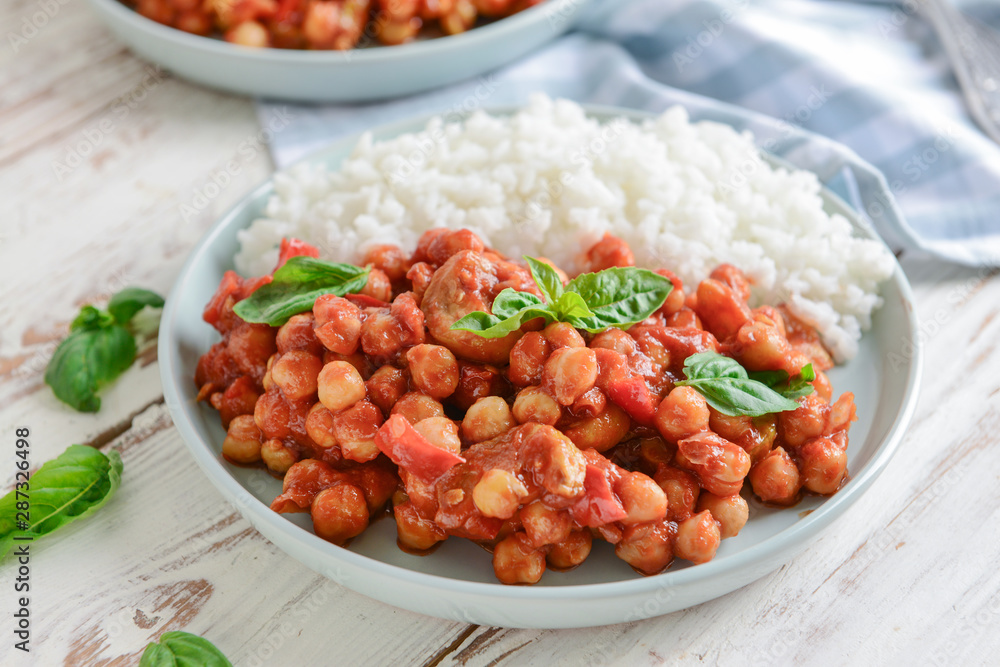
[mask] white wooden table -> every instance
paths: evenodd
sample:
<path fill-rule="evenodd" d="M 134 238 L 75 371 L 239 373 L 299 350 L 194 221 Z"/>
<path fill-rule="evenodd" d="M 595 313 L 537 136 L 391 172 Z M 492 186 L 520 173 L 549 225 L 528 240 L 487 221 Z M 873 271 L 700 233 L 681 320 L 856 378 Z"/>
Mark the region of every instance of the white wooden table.
<path fill-rule="evenodd" d="M 16 51 L 6 36 L 0 52 L 0 478 L 8 489 L 14 473 L 14 428 L 31 428 L 31 458 L 36 466 L 74 442 L 120 451 L 125 464 L 124 483 L 115 499 L 99 513 L 31 546 L 32 654 L 12 650 L 13 560 L 0 563 L 0 664 L 83 665 L 134 664 L 147 644 L 165 631 L 180 629 L 207 636 L 238 665 L 402 664 L 437 665 L 665 663 L 778 664 L 995 664 L 1000 651 L 1000 354 L 1000 281 L 995 274 L 908 257 L 902 259 L 916 292 L 926 340 L 926 370 L 918 414 L 897 456 L 872 490 L 803 555 L 757 583 L 699 607 L 642 622 L 584 630 L 544 631 L 499 629 L 438 620 L 393 608 L 332 584 L 284 555 L 228 506 L 195 466 L 164 408 L 155 353 L 150 345 L 134 368 L 105 393 L 99 415 L 79 415 L 57 402 L 42 381 L 43 368 L 80 304 L 102 300 L 129 283 L 167 292 L 189 250 L 217 215 L 273 169 L 263 146 L 250 159 L 237 148 L 258 133 L 252 102 L 178 81 L 132 56 L 99 25 L 80 0 L 70 0 Z M 38 8 L 34 0 L 2 0 L 0 26 L 16 32 Z M 242 171 L 213 198 L 200 199 L 214 175 L 235 158 Z"/>

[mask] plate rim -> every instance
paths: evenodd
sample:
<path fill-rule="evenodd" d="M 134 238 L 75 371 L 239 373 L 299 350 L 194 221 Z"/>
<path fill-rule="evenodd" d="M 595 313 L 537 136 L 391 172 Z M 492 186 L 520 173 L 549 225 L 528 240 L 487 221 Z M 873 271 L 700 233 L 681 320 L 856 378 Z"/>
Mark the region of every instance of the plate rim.
<path fill-rule="evenodd" d="M 275 175 L 306 163 L 317 163 L 326 155 L 353 146 L 363 134 L 383 135 L 399 132 L 401 128 L 422 127 L 439 113 L 418 115 L 383 124 L 338 139 L 268 176 L 225 212 L 191 250 L 170 291 L 163 310 L 158 343 L 158 355 L 165 402 L 189 452 L 210 481 L 260 533 L 255 521 L 264 520 L 268 527 L 326 558 L 331 556 L 376 575 L 383 575 L 420 586 L 486 598 L 503 598 L 517 602 L 595 600 L 639 594 L 693 584 L 777 558 L 781 564 L 780 554 L 795 545 L 808 546 L 809 541 L 852 506 L 881 474 L 896 453 L 916 410 L 924 361 L 924 347 L 918 332 L 915 303 L 910 283 L 895 257 L 891 280 L 900 292 L 913 348 L 904 392 L 887 434 L 867 464 L 851 478 L 850 484 L 791 526 L 729 557 L 686 568 L 634 579 L 598 583 L 549 586 L 507 586 L 500 583 L 455 579 L 398 566 L 329 543 L 281 516 L 251 495 L 251 501 L 265 510 L 251 518 L 245 514 L 251 508 L 239 498 L 250 494 L 229 472 L 196 430 L 184 408 L 185 400 L 172 377 L 172 369 L 181 362 L 174 358 L 169 335 L 178 319 L 176 294 L 181 290 L 197 260 L 210 251 L 216 238 L 234 224 L 236 217 L 272 189 Z M 639 122 L 657 117 L 662 113 L 604 105 L 580 104 L 587 116 L 623 117 Z M 868 222 L 839 196 L 821 183 L 822 196 L 832 201 L 850 215 L 845 216 L 857 231 L 887 247 Z M 506 115 L 526 108 L 526 103 L 483 108 L 490 115 Z M 789 163 L 777 157 L 774 162 L 783 166 Z M 285 547 L 264 536 L 284 552 Z M 768 161 L 776 157 L 762 150 Z"/>

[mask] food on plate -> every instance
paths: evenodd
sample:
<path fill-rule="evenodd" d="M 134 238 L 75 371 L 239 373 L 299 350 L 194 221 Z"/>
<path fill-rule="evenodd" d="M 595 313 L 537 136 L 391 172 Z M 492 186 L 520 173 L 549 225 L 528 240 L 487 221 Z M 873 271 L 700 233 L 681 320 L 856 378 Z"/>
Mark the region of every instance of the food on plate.
<path fill-rule="evenodd" d="M 856 412 L 850 391 L 835 398 L 827 375 L 834 362 L 815 330 L 782 304 L 750 307 L 751 282 L 739 268 L 723 263 L 697 284 L 685 283 L 669 266 L 636 267 L 634 248 L 609 233 L 583 252 L 571 268 L 543 257 L 511 258 L 467 229 L 434 228 L 420 236 L 411 254 L 394 244 L 371 245 L 358 266 L 321 260 L 319 247 L 284 238 L 273 273 L 249 279 L 227 271 L 203 318 L 223 336 L 196 365 L 197 396 L 217 409 L 227 433 L 221 451 L 233 463 L 264 466 L 285 481 L 271 508 L 278 512 L 309 512 L 316 535 L 344 546 L 390 506 L 401 549 L 424 554 L 448 538 L 472 539 L 492 552 L 495 576 L 505 584 L 535 584 L 547 569 L 566 570 L 582 564 L 598 539 L 614 545 L 615 554 L 645 576 L 662 572 L 677 558 L 699 564 L 713 559 L 721 540 L 736 536 L 749 518 L 745 491 L 772 505 L 791 506 L 805 493 L 833 495 L 847 479 L 848 432 Z"/>
<path fill-rule="evenodd" d="M 809 172 L 774 167 L 764 161 L 749 135 L 715 122 L 691 122 L 681 106 L 639 123 L 620 119 L 599 123 L 574 102 L 538 97 L 509 117 L 478 112 L 457 123 L 435 118 L 424 131 L 376 141 L 366 134 L 337 169 L 327 169 L 315 160 L 275 176 L 274 193 L 262 217 L 241 233 L 235 268 L 245 275 L 259 275 L 272 269 L 282 237 L 304 238 L 321 247 L 325 258 L 342 262 L 357 262 L 355 254 L 386 243 L 412 249 L 425 231 L 437 227 L 472 230 L 485 244 L 515 256 L 547 257 L 572 274 L 585 269 L 579 258 L 607 232 L 629 243 L 638 266 L 669 267 L 687 284 L 698 285 L 719 264 L 737 265 L 751 280 L 751 305 L 782 303 L 796 318 L 817 329 L 838 362 L 851 359 L 879 301 L 878 284 L 892 275 L 895 260 L 880 242 L 852 236 L 848 220 L 823 211 L 819 181 Z"/>
<path fill-rule="evenodd" d="M 478 22 L 505 17 L 539 4 L 544 0 L 122 0 L 146 18 L 183 31 L 202 36 L 218 33 L 227 41 L 247 47 L 270 47 L 288 49 L 345 50 L 369 46 L 373 44 L 396 45 L 411 41 L 422 32 L 426 36 L 459 34 L 475 27 Z"/>

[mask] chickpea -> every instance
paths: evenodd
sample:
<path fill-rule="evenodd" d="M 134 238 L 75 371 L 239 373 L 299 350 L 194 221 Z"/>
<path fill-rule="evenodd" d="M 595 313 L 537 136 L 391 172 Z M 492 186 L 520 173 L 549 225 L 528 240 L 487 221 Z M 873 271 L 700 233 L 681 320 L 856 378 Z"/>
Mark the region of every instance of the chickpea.
<path fill-rule="evenodd" d="M 382 272 L 393 282 L 403 281 L 410 266 L 407 254 L 397 245 L 383 244 L 371 247 L 365 254 L 363 264 L 370 264 Z"/>
<path fill-rule="evenodd" d="M 576 348 L 587 347 L 582 335 L 570 324 L 565 322 L 553 322 L 545 327 L 545 329 L 541 332 L 550 345 L 552 350 L 569 347 Z"/>
<path fill-rule="evenodd" d="M 586 259 L 590 270 L 595 272 L 614 267 L 627 267 L 635 265 L 634 255 L 625 241 L 606 232 L 600 241 L 593 245 L 586 253 Z"/>
<path fill-rule="evenodd" d="M 338 445 L 334 429 L 333 413 L 320 403 L 316 403 L 309 411 L 306 418 L 305 427 L 307 435 L 319 448 L 330 449 Z"/>
<path fill-rule="evenodd" d="M 166 25 L 171 25 L 174 17 L 174 8 L 165 0 L 137 0 L 136 7 L 137 13 L 156 22 Z"/>
<path fill-rule="evenodd" d="M 497 396 L 489 396 L 480 399 L 468 409 L 462 423 L 462 432 L 465 439 L 473 443 L 482 442 L 496 437 L 515 427 L 517 424 L 508 405 L 505 400 Z"/>
<path fill-rule="evenodd" d="M 654 476 L 654 479 L 664 492 L 667 497 L 667 513 L 666 518 L 671 521 L 679 522 L 688 518 L 694 513 L 697 500 L 701 491 L 697 478 L 691 473 L 671 465 L 661 465 Z"/>
<path fill-rule="evenodd" d="M 745 302 L 749 300 L 751 292 L 751 286 L 749 281 L 743 272 L 736 267 L 730 264 L 720 264 L 711 272 L 709 277 L 727 285 L 732 289 L 735 296 L 740 300 Z"/>
<path fill-rule="evenodd" d="M 432 444 L 441 449 L 458 454 L 461 450 L 461 443 L 458 426 L 451 419 L 441 416 L 435 416 L 420 421 L 413 425 L 415 430 L 423 436 Z"/>
<path fill-rule="evenodd" d="M 736 536 L 747 522 L 749 515 L 749 507 L 746 501 L 739 495 L 724 497 L 717 496 L 708 492 L 703 492 L 699 497 L 697 505 L 698 512 L 709 511 L 720 527 L 720 538 L 725 539 Z"/>
<path fill-rule="evenodd" d="M 564 429 L 564 433 L 580 449 L 592 448 L 600 452 L 605 451 L 618 444 L 628 433 L 631 427 L 631 421 L 627 413 L 615 403 L 607 402 L 604 412 L 595 417 L 578 421 Z"/>
<path fill-rule="evenodd" d="M 221 396 L 217 391 L 210 399 L 211 404 L 219 411 L 223 427 L 228 429 L 233 418 L 242 415 L 253 415 L 255 407 L 260 395 L 252 379 L 248 376 L 242 376 L 233 381 Z"/>
<path fill-rule="evenodd" d="M 269 46 L 269 38 L 267 30 L 264 26 L 255 21 L 245 21 L 227 30 L 224 34 L 224 39 L 229 42 L 246 47 L 262 48 Z"/>
<path fill-rule="evenodd" d="M 523 533 L 514 533 L 497 544 L 494 550 L 493 559 L 494 570 L 497 577 L 503 584 L 534 584 L 540 580 L 545 570 L 545 557 L 542 551 L 532 548 Z"/>
<path fill-rule="evenodd" d="M 274 385 L 271 376 L 271 370 L 275 361 L 279 355 L 275 354 L 272 354 L 267 361 L 264 375 L 262 379 L 262 385 L 265 391 L 265 392 L 271 389 Z"/>
<path fill-rule="evenodd" d="M 407 392 L 408 381 L 404 371 L 395 367 L 386 365 L 376 370 L 366 382 L 366 389 L 370 400 L 381 409 L 384 414 L 389 414 L 395 404 Z"/>
<path fill-rule="evenodd" d="M 690 308 L 684 307 L 665 318 L 664 325 L 671 328 L 687 328 L 703 330 L 704 326 L 697 314 Z"/>
<path fill-rule="evenodd" d="M 546 362 L 542 374 L 542 387 L 553 396 L 560 405 L 566 406 L 571 405 L 596 384 L 598 367 L 594 351 L 585 347 L 569 347 L 556 349 Z"/>
<path fill-rule="evenodd" d="M 627 526 L 615 547 L 615 554 L 639 572 L 647 576 L 656 574 L 667 568 L 673 562 L 676 527 L 672 523 L 661 520 Z"/>
<path fill-rule="evenodd" d="M 389 277 L 382 271 L 376 268 L 372 268 L 369 273 L 367 282 L 360 293 L 373 298 L 387 303 L 392 300 L 392 286 Z"/>
<path fill-rule="evenodd" d="M 805 443 L 798 449 L 799 469 L 803 486 L 810 491 L 824 495 L 830 495 L 836 492 L 843 483 L 847 470 L 847 455 L 836 443 L 827 438 L 816 438 Z"/>
<path fill-rule="evenodd" d="M 678 450 L 675 460 L 678 466 L 691 470 L 697 474 L 703 488 L 716 495 L 725 496 L 733 495 L 739 492 L 751 465 L 749 455 L 740 447 L 714 434 L 705 432 L 678 442 Z"/>
<path fill-rule="evenodd" d="M 397 540 L 399 545 L 406 550 L 425 552 L 430 549 L 436 544 L 446 539 L 448 535 L 434 521 L 422 518 L 417 512 L 411 501 L 395 506 L 393 512 L 397 527 Z"/>
<path fill-rule="evenodd" d="M 699 284 L 697 290 L 697 305 L 694 309 L 704 324 L 707 330 L 714 334 L 719 341 L 723 341 L 735 335 L 751 317 L 751 312 L 745 301 L 741 299 L 729 286 L 710 277 Z"/>
<path fill-rule="evenodd" d="M 590 532 L 585 530 L 572 531 L 567 538 L 551 546 L 546 557 L 547 563 L 552 569 L 564 571 L 574 568 L 586 560 L 591 550 L 593 539 Z"/>
<path fill-rule="evenodd" d="M 262 444 L 260 451 L 260 457 L 269 469 L 279 474 L 283 474 L 287 472 L 289 468 L 299 460 L 299 456 L 297 452 L 285 445 L 282 441 L 275 439 L 269 439 Z"/>
<path fill-rule="evenodd" d="M 660 403 L 657 409 L 655 420 L 657 428 L 665 439 L 674 442 L 690 437 L 709 428 L 710 413 L 708 404 L 703 396 L 690 386 L 680 386 L 673 389 Z"/>
<path fill-rule="evenodd" d="M 315 534 L 320 537 L 335 544 L 342 545 L 365 530 L 369 522 L 369 510 L 362 491 L 352 484 L 342 483 L 320 491 L 311 504 L 311 513 Z"/>
<path fill-rule="evenodd" d="M 302 350 L 310 353 L 318 357 L 322 354 L 323 346 L 314 333 L 316 322 L 312 313 L 302 313 L 293 316 L 283 325 L 278 330 L 276 336 L 276 344 L 278 352 L 282 354 L 295 350 Z"/>
<path fill-rule="evenodd" d="M 828 403 L 832 400 L 832 386 L 826 374 L 821 371 L 816 372 L 814 381 L 811 383 L 815 390 L 815 394 Z"/>
<path fill-rule="evenodd" d="M 596 386 L 588 391 L 575 401 L 569 408 L 570 413 L 579 417 L 596 417 L 606 410 L 607 403 L 607 399 L 604 393 Z"/>
<path fill-rule="evenodd" d="M 808 440 L 822 435 L 826 431 L 830 408 L 819 396 L 812 394 L 798 399 L 799 407 L 794 410 L 778 413 L 779 435 L 783 443 L 791 448 L 798 447 Z"/>
<path fill-rule="evenodd" d="M 546 545 L 559 543 L 568 538 L 572 530 L 572 519 L 568 511 L 552 509 L 538 499 L 521 508 L 519 515 L 529 543 L 536 548 Z"/>
<path fill-rule="evenodd" d="M 551 345 L 541 332 L 528 332 L 518 340 L 512 349 L 510 355 L 510 365 L 508 371 L 508 379 L 516 386 L 523 387 L 540 383 L 545 362 L 548 358 L 551 351 Z"/>
<path fill-rule="evenodd" d="M 684 307 L 685 295 L 682 281 L 674 272 L 664 269 L 657 269 L 655 272 L 660 275 L 667 278 L 671 281 L 673 288 L 658 313 L 665 317 L 671 316 L 677 313 Z"/>
<path fill-rule="evenodd" d="M 230 334 L 227 347 L 230 356 L 242 374 L 249 375 L 257 380 L 262 379 L 266 369 L 267 359 L 276 352 L 275 334 L 271 327 L 263 324 L 252 324 L 240 321 L 234 328 Z"/>
<path fill-rule="evenodd" d="M 292 411 L 286 398 L 277 390 L 267 392 L 258 399 L 254 411 L 254 420 L 256 425 L 267 439 L 283 439 L 290 435 L 289 423 Z"/>
<path fill-rule="evenodd" d="M 583 492 L 587 466 L 587 460 L 574 443 L 561 432 L 549 426 L 539 425 L 527 438 L 523 446 L 524 456 L 524 468 L 533 472 L 534 481 L 549 493 L 567 498 L 575 498 Z"/>
<path fill-rule="evenodd" d="M 425 262 L 415 262 L 407 272 L 406 277 L 411 282 L 415 299 L 418 304 L 421 303 L 424 294 L 431 281 L 435 271 L 434 267 Z"/>
<path fill-rule="evenodd" d="M 455 392 L 450 398 L 450 402 L 460 409 L 467 411 L 477 400 L 489 396 L 503 396 L 508 393 L 509 385 L 499 369 L 493 366 L 473 364 L 469 362 L 459 361 L 459 382 Z"/>
<path fill-rule="evenodd" d="M 247 464 L 256 462 L 261 460 L 261 445 L 263 436 L 255 423 L 252 415 L 240 415 L 231 420 L 227 434 L 222 446 L 222 452 L 225 457 L 233 462 Z"/>
<path fill-rule="evenodd" d="M 614 489 L 627 513 L 626 517 L 620 520 L 625 525 L 661 520 L 666 516 L 668 501 L 666 494 L 660 486 L 646 475 L 639 472 L 627 472 L 616 485 Z"/>
<path fill-rule="evenodd" d="M 438 416 L 444 416 L 444 408 L 440 402 L 429 396 L 416 392 L 410 392 L 403 395 L 392 408 L 391 414 L 400 414 L 413 425 L 427 418 Z"/>
<path fill-rule="evenodd" d="M 358 349 L 362 327 L 362 315 L 360 309 L 353 303 L 345 298 L 332 295 L 323 295 L 318 298 L 314 304 L 315 325 L 314 334 L 328 350 L 339 354 L 348 355 L 354 354 Z"/>
<path fill-rule="evenodd" d="M 847 430 L 852 422 L 856 421 L 856 408 L 854 402 L 854 396 L 852 392 L 845 392 L 831 407 L 827 427 L 824 433 L 832 433 L 843 430 Z"/>
<path fill-rule="evenodd" d="M 321 359 L 317 356 L 303 350 L 292 350 L 278 356 L 270 371 L 272 381 L 289 400 L 301 400 L 309 397 L 317 392 L 319 374 L 324 367 Z"/>
<path fill-rule="evenodd" d="M 443 346 L 430 344 L 422 344 L 412 347 L 407 351 L 406 356 L 413 383 L 417 389 L 430 396 L 437 399 L 443 399 L 454 393 L 458 385 L 459 377 L 459 370 L 457 361 L 453 353 L 447 348 Z"/>
<path fill-rule="evenodd" d="M 675 551 L 676 556 L 697 564 L 708 562 L 714 558 L 721 540 L 721 533 L 720 528 L 710 511 L 705 510 L 678 524 Z"/>
<path fill-rule="evenodd" d="M 616 351 L 627 357 L 638 351 L 635 340 L 624 331 L 617 328 L 610 328 L 598 334 L 591 341 L 589 346 L 593 349 L 608 349 Z"/>
<path fill-rule="evenodd" d="M 749 480 L 755 493 L 762 501 L 782 505 L 790 505 L 797 501 L 801 485 L 800 473 L 794 462 L 782 447 L 777 447 L 754 466 L 749 475 Z"/>
<path fill-rule="evenodd" d="M 333 361 L 324 365 L 318 377 L 318 396 L 320 401 L 325 407 L 333 412 L 340 411 L 353 405 L 365 398 L 366 392 L 366 387 L 361 375 L 354 366 L 345 361 Z"/>
<path fill-rule="evenodd" d="M 354 367 L 365 381 L 369 378 L 374 370 L 373 366 L 365 355 L 359 351 L 349 355 L 344 355 L 327 350 L 323 355 L 324 365 L 336 361 L 342 361 L 347 363 Z"/>
<path fill-rule="evenodd" d="M 484 516 L 504 519 L 513 517 L 521 502 L 528 494 L 526 487 L 513 473 L 502 469 L 492 469 L 485 472 L 473 489 L 472 495 L 475 506 Z"/>
<path fill-rule="evenodd" d="M 795 352 L 776 326 L 772 322 L 755 319 L 746 322 L 738 331 L 733 342 L 733 348 L 736 358 L 749 370 L 784 370 L 791 375 L 797 374 L 803 366 L 810 362 L 804 356 Z"/>
<path fill-rule="evenodd" d="M 478 10 L 472 0 L 455 0 L 449 11 L 443 13 L 439 20 L 441 27 L 445 34 L 452 35 L 463 33 L 474 25 L 478 14 Z"/>
<path fill-rule="evenodd" d="M 344 458 L 354 461 L 363 462 L 373 460 L 379 455 L 380 451 L 375 443 L 375 435 L 382 423 L 382 414 L 376 406 L 367 400 L 360 400 L 352 406 L 338 413 L 333 416 L 334 433 Z"/>
<path fill-rule="evenodd" d="M 539 387 L 535 386 L 525 388 L 517 394 L 512 409 L 512 414 L 519 424 L 533 422 L 550 425 L 555 425 L 561 416 L 562 412 L 558 403 L 548 394 Z"/>

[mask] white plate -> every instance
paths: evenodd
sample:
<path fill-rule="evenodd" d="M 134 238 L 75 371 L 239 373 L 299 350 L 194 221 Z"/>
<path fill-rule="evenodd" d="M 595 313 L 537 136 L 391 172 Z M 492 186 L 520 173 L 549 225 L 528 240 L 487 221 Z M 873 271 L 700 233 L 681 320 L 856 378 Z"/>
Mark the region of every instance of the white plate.
<path fill-rule="evenodd" d="M 139 55 L 187 79 L 216 88 L 243 94 L 300 101 L 353 102 L 400 96 L 426 90 L 476 76 L 524 56 L 572 27 L 575 17 L 591 0 L 550 0 L 528 10 L 457 35 L 419 41 L 397 46 L 382 46 L 344 51 L 318 51 L 248 48 L 170 28 L 146 18 L 116 0 L 89 0 L 92 7 L 118 38 Z"/>
<path fill-rule="evenodd" d="M 429 557 L 410 556 L 397 548 L 393 520 L 380 519 L 345 550 L 313 535 L 308 515 L 278 515 L 268 508 L 282 484 L 262 471 L 229 465 L 220 455 L 224 434 L 216 411 L 195 401 L 194 371 L 198 358 L 219 338 L 200 316 L 237 250 L 236 233 L 260 215 L 273 187 L 268 180 L 222 218 L 193 251 L 167 301 L 160 328 L 159 359 L 166 401 L 177 428 L 206 476 L 255 528 L 294 558 L 347 587 L 387 603 L 429 615 L 478 624 L 514 627 L 583 627 L 630 621 L 682 609 L 733 591 L 774 570 L 800 552 L 822 530 L 851 506 L 881 473 L 898 446 L 916 404 L 921 362 L 911 290 L 900 266 L 881 288 L 885 304 L 874 316 L 874 326 L 863 338 L 856 359 L 828 373 L 836 392 L 854 391 L 860 420 L 852 428 L 848 452 L 851 480 L 832 498 L 808 497 L 792 509 L 770 509 L 751 502 L 751 519 L 739 536 L 723 542 L 714 561 L 698 566 L 675 565 L 664 574 L 642 578 L 615 556 L 609 544 L 596 541 L 591 556 L 578 569 L 565 573 L 547 571 L 538 585 L 513 588 L 496 583 L 488 554 L 467 540 L 450 539 Z M 858 236 L 874 236 L 850 208 L 829 191 L 822 192 L 827 211 L 841 214 L 855 225 Z M 342 140 L 307 160 L 336 167 L 352 148 L 356 138 Z M 419 118 L 374 130 L 376 140 L 422 129 L 428 118 Z M 588 107 L 588 114 L 603 121 L 620 115 L 640 121 L 649 114 L 626 110 Z"/>

